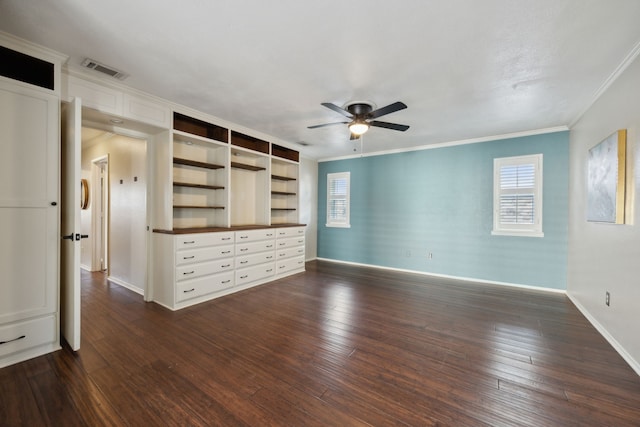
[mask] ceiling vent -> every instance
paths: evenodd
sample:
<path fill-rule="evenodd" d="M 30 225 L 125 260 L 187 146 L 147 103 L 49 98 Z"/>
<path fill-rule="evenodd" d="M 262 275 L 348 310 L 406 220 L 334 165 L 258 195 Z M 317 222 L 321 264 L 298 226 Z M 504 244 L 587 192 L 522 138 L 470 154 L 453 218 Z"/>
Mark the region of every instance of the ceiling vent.
<path fill-rule="evenodd" d="M 113 78 L 117 79 L 122 80 L 126 79 L 129 75 L 97 61 L 87 58 L 81 64 L 83 67 L 91 69 L 107 75 Z"/>

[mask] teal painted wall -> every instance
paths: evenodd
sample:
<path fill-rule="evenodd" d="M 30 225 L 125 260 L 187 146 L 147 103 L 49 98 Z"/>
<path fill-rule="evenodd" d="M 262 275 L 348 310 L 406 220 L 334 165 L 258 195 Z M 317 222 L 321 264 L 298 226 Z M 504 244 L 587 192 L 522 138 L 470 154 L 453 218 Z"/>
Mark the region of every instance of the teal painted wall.
<path fill-rule="evenodd" d="M 344 261 L 468 278 L 560 289 L 566 289 L 568 222 L 569 131 L 463 145 L 384 155 L 323 162 L 319 162 L 318 191 L 318 257 Z M 543 153 L 543 238 L 500 236 L 492 236 L 493 214 L 493 158 Z M 326 189 L 327 173 L 351 171 L 351 228 L 326 228 Z M 426 259 L 429 252 L 433 254 L 433 259 Z"/>

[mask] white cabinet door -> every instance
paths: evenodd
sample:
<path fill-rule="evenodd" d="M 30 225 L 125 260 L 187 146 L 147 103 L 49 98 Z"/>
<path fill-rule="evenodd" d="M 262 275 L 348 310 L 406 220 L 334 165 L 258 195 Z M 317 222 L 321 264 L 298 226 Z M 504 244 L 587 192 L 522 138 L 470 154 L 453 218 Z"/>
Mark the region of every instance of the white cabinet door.
<path fill-rule="evenodd" d="M 44 314 L 57 312 L 58 254 L 59 242 L 58 219 L 58 158 L 59 100 L 55 96 L 36 90 L 12 84 L 0 78 L 0 236 L 0 275 L 2 282 L 0 289 L 0 323 L 8 322 Z"/>

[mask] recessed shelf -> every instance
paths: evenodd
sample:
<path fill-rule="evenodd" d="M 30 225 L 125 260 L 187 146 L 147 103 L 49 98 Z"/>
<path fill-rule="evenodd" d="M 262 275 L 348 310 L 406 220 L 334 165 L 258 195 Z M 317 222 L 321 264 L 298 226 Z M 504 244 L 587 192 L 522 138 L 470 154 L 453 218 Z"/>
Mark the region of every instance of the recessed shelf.
<path fill-rule="evenodd" d="M 174 182 L 173 185 L 174 186 L 182 187 L 197 188 L 215 190 L 220 190 L 226 188 L 223 186 L 209 185 L 199 184 L 180 182 Z"/>
<path fill-rule="evenodd" d="M 216 164 L 196 161 L 188 159 L 173 157 L 173 163 L 178 165 L 182 165 L 202 168 L 211 169 L 221 169 L 225 166 Z"/>
<path fill-rule="evenodd" d="M 276 175 L 272 175 L 271 178 L 275 180 L 286 181 L 294 181 L 297 179 L 291 177 Z"/>
<path fill-rule="evenodd" d="M 222 206 L 207 206 L 187 205 L 174 205 L 173 208 L 176 209 L 223 209 L 226 207 Z"/>
<path fill-rule="evenodd" d="M 294 196 L 297 194 L 294 192 L 290 192 L 276 191 L 272 191 L 271 194 L 274 195 L 281 195 L 290 196 Z"/>
<path fill-rule="evenodd" d="M 266 170 L 266 168 L 242 163 L 235 162 L 231 162 L 231 166 L 232 168 L 248 170 L 253 171 L 259 171 Z"/>

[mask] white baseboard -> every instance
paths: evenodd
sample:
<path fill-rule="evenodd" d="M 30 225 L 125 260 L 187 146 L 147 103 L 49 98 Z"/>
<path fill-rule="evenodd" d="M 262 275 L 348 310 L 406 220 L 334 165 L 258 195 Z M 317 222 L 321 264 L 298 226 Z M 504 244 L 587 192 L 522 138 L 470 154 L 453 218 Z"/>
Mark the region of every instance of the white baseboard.
<path fill-rule="evenodd" d="M 566 294 L 569 298 L 578 309 L 596 329 L 610 344 L 630 366 L 640 377 L 640 363 L 633 358 L 624 348 L 608 331 L 582 304 L 569 293 Z"/>
<path fill-rule="evenodd" d="M 144 296 L 144 291 L 141 289 L 129 283 L 113 277 L 109 276 L 107 280 L 116 284 L 132 291 L 140 295 Z"/>
<path fill-rule="evenodd" d="M 566 290 L 521 284 L 480 279 L 457 276 L 433 273 L 414 270 L 389 267 L 376 265 L 351 262 L 317 257 L 317 260 L 337 263 L 349 265 L 359 266 L 400 272 L 411 273 L 431 277 L 443 278 L 468 282 L 487 284 L 521 288 L 532 290 L 556 293 L 566 294 Z"/>

